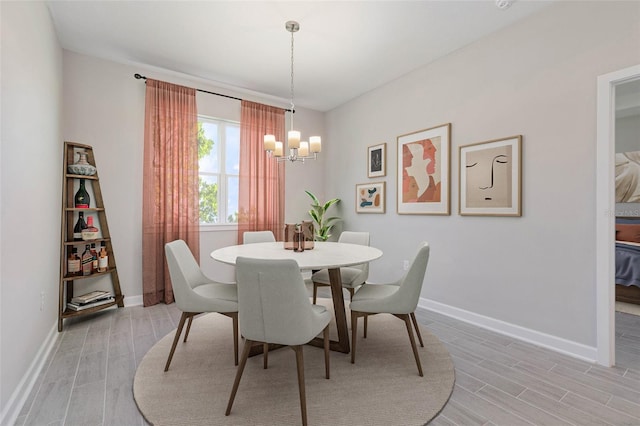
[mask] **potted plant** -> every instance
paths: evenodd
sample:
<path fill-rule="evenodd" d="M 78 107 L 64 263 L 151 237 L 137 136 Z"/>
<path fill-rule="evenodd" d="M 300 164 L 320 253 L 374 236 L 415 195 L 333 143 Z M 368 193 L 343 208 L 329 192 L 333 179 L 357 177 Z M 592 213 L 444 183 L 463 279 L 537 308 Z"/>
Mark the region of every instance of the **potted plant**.
<path fill-rule="evenodd" d="M 309 213 L 315 224 L 315 241 L 326 241 L 331 236 L 330 232 L 335 223 L 341 219 L 337 216 L 325 218 L 328 209 L 333 205 L 341 201 L 337 198 L 326 201 L 323 205 L 314 194 L 309 191 L 305 190 L 308 196 L 312 199 L 313 203 L 311 205 L 312 208 Z"/>

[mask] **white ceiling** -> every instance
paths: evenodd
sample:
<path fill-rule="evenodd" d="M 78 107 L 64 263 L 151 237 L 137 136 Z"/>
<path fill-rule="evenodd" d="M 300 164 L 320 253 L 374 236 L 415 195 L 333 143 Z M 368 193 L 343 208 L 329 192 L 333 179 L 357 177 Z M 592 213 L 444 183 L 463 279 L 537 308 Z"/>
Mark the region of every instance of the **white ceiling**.
<path fill-rule="evenodd" d="M 453 1 L 80 1 L 47 1 L 62 48 L 123 63 L 140 63 L 216 82 L 218 86 L 262 93 L 283 99 L 286 107 L 290 96 L 290 33 L 285 30 L 285 21 L 297 20 L 301 30 L 295 34 L 295 105 L 322 111 L 326 111 L 437 59 L 501 28 L 511 25 L 549 5 L 549 1 L 517 0 L 507 9 L 498 9 L 494 0 Z"/>

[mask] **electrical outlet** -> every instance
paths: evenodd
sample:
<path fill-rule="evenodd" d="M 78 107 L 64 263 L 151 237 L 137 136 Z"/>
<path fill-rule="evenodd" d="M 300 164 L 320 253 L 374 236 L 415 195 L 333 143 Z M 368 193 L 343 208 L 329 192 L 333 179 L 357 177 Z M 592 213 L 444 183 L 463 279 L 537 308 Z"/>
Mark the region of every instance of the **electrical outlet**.
<path fill-rule="evenodd" d="M 45 302 L 45 291 L 41 291 L 41 298 L 40 311 L 43 311 Z"/>
<path fill-rule="evenodd" d="M 408 270 L 410 265 L 409 260 L 404 260 L 403 263 L 403 270 L 406 271 Z"/>

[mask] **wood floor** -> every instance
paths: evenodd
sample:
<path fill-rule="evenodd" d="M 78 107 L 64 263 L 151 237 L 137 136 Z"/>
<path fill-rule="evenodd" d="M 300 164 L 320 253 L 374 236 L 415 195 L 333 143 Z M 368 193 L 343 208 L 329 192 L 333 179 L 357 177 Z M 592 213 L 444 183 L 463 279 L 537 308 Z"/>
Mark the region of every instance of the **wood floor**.
<path fill-rule="evenodd" d="M 616 368 L 605 368 L 510 338 L 428 311 L 417 311 L 418 320 L 440 338 L 450 351 L 456 367 L 456 384 L 450 401 L 430 425 L 640 425 L 640 317 L 616 312 Z M 181 313 L 173 305 L 158 305 L 150 308 L 132 307 L 104 311 L 93 316 L 65 321 L 65 327 L 15 425 L 94 425 L 143 426 L 147 424 L 138 411 L 132 396 L 132 384 L 136 366 L 155 342 L 176 328 Z"/>

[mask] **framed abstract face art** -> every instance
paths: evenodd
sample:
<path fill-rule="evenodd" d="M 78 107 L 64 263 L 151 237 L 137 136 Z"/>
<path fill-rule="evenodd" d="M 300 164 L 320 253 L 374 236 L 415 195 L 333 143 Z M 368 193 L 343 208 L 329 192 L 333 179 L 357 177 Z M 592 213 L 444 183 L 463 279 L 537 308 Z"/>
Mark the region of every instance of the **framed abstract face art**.
<path fill-rule="evenodd" d="M 399 136 L 397 140 L 397 214 L 419 214 L 450 215 L 450 141 L 451 123 Z"/>
<path fill-rule="evenodd" d="M 460 147 L 460 169 L 459 215 L 521 216 L 521 180 L 522 136 L 518 135 L 502 139 L 493 140 Z"/>
<path fill-rule="evenodd" d="M 356 184 L 356 213 L 385 213 L 385 182 L 375 182 L 377 183 Z"/>

